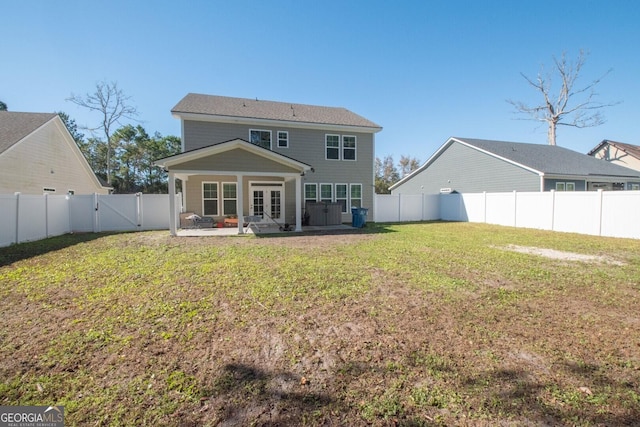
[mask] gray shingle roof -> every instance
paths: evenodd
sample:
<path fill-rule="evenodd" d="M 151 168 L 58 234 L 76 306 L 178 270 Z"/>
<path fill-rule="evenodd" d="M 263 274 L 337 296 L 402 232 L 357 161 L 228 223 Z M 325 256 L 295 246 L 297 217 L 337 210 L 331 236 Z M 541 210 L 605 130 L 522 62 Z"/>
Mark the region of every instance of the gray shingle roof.
<path fill-rule="evenodd" d="M 18 112 L 0 111 L 0 153 L 2 153 L 29 134 L 56 116 L 56 113 L 32 113 Z"/>
<path fill-rule="evenodd" d="M 455 139 L 514 162 L 528 167 L 548 175 L 570 175 L 587 176 L 592 175 L 605 176 L 640 177 L 640 172 L 624 167 L 558 146 L 486 140 L 453 137 Z"/>
<path fill-rule="evenodd" d="M 275 120 L 299 123 L 335 125 L 360 127 L 382 129 L 377 124 L 344 108 L 334 107 L 327 107 L 250 99 L 188 93 L 171 111 L 176 114 L 187 113 L 266 120 Z"/>

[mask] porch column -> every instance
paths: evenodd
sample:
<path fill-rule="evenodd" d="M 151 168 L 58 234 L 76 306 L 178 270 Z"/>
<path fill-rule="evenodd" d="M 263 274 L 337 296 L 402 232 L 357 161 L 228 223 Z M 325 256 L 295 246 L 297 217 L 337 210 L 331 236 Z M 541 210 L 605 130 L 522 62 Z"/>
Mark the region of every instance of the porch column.
<path fill-rule="evenodd" d="M 243 219 L 244 215 L 243 214 L 243 175 L 238 173 L 237 178 L 237 185 L 236 204 L 238 224 L 238 234 L 244 234 Z"/>
<path fill-rule="evenodd" d="M 295 232 L 301 232 L 302 230 L 302 178 L 299 174 L 296 178 L 295 186 L 296 200 L 296 223 Z"/>
<path fill-rule="evenodd" d="M 170 236 L 176 236 L 176 217 L 175 194 L 175 176 L 173 172 L 169 172 L 168 176 L 169 196 L 170 220 Z"/>

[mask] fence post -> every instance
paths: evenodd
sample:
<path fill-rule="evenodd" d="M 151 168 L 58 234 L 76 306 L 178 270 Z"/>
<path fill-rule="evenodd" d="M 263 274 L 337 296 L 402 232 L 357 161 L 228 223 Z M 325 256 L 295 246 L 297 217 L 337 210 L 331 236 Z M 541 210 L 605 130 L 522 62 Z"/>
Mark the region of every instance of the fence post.
<path fill-rule="evenodd" d="M 513 226 L 516 227 L 517 227 L 517 192 L 515 189 L 513 192 L 514 198 L 513 221 Z"/>
<path fill-rule="evenodd" d="M 483 205 L 484 203 L 483 210 L 483 223 L 487 224 L 487 192 L 485 191 L 483 191 Z"/>
<path fill-rule="evenodd" d="M 136 192 L 136 216 L 137 230 L 139 231 L 143 229 L 142 225 L 143 218 L 143 214 L 142 209 L 143 211 L 142 200 L 142 193 L 138 192 L 137 194 Z"/>
<path fill-rule="evenodd" d="M 46 193 L 44 194 L 45 208 L 45 235 L 47 239 L 49 236 L 49 205 L 48 196 L 50 196 Z"/>
<path fill-rule="evenodd" d="M 94 192 L 93 197 L 93 204 L 92 208 L 93 210 L 92 214 L 93 218 L 93 233 L 100 232 L 99 219 L 99 203 L 98 194 Z"/>
<path fill-rule="evenodd" d="M 603 195 L 604 193 L 602 189 L 598 189 L 598 236 L 602 236 L 602 232 L 603 202 Z"/>
<path fill-rule="evenodd" d="M 15 231 L 15 239 L 14 243 L 17 244 L 19 243 L 19 229 L 20 221 L 19 222 L 20 214 L 20 192 L 19 192 L 14 193 L 14 194 L 16 198 L 16 210 Z"/>
<path fill-rule="evenodd" d="M 67 194 L 66 197 L 67 208 L 68 224 L 69 232 L 72 233 L 74 232 L 73 228 L 72 217 L 72 206 L 71 198 L 74 196 L 71 194 Z"/>
<path fill-rule="evenodd" d="M 551 231 L 554 231 L 555 225 L 555 199 L 556 195 L 555 194 L 555 190 L 551 189 L 553 190 L 550 190 L 551 196 Z"/>

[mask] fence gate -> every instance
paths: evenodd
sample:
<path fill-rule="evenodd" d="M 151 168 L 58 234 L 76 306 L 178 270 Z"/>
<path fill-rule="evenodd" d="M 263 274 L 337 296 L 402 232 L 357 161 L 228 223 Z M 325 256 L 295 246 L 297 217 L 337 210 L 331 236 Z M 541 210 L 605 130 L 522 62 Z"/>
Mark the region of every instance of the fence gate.
<path fill-rule="evenodd" d="M 124 195 L 97 195 L 96 213 L 97 217 L 96 223 L 98 232 L 105 231 L 134 231 L 139 230 L 141 226 L 140 209 L 140 194 L 128 194 Z"/>

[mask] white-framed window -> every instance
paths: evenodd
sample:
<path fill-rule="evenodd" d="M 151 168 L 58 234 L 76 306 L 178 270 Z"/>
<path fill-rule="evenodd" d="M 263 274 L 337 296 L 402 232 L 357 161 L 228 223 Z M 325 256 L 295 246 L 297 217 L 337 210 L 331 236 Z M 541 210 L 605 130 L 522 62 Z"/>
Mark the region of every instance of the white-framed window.
<path fill-rule="evenodd" d="M 630 190 L 635 191 L 640 190 L 640 184 L 635 183 L 631 183 L 630 186 Z"/>
<path fill-rule="evenodd" d="M 307 202 L 315 202 L 318 200 L 317 195 L 317 184 L 313 183 L 305 183 L 304 190 L 304 199 L 305 207 Z"/>
<path fill-rule="evenodd" d="M 347 207 L 348 199 L 348 184 L 335 184 L 335 201 L 341 205 L 341 213 L 348 213 Z"/>
<path fill-rule="evenodd" d="M 250 141 L 251 143 L 270 150 L 271 148 L 271 136 L 272 134 L 270 130 L 250 129 Z"/>
<path fill-rule="evenodd" d="M 327 134 L 325 135 L 326 159 L 329 160 L 340 160 L 340 135 Z"/>
<path fill-rule="evenodd" d="M 344 135 L 342 137 L 342 160 L 356 161 L 356 136 Z"/>
<path fill-rule="evenodd" d="M 203 216 L 214 216 L 218 215 L 218 202 L 219 198 L 218 191 L 218 182 L 202 182 L 202 198 Z"/>
<path fill-rule="evenodd" d="M 277 138 L 278 138 L 277 142 L 277 146 L 280 148 L 288 148 L 289 144 L 289 135 L 288 131 L 278 131 L 277 134 Z"/>
<path fill-rule="evenodd" d="M 362 184 L 350 184 L 350 206 L 353 207 L 358 207 L 358 208 L 362 207 Z"/>
<path fill-rule="evenodd" d="M 237 183 L 233 182 L 229 182 L 225 183 L 222 183 L 222 215 L 237 215 Z"/>
<path fill-rule="evenodd" d="M 556 191 L 575 191 L 575 182 L 556 182 Z"/>
<path fill-rule="evenodd" d="M 333 202 L 333 185 L 331 184 L 321 183 L 320 186 L 320 201 L 323 202 L 329 202 L 327 203 Z"/>

